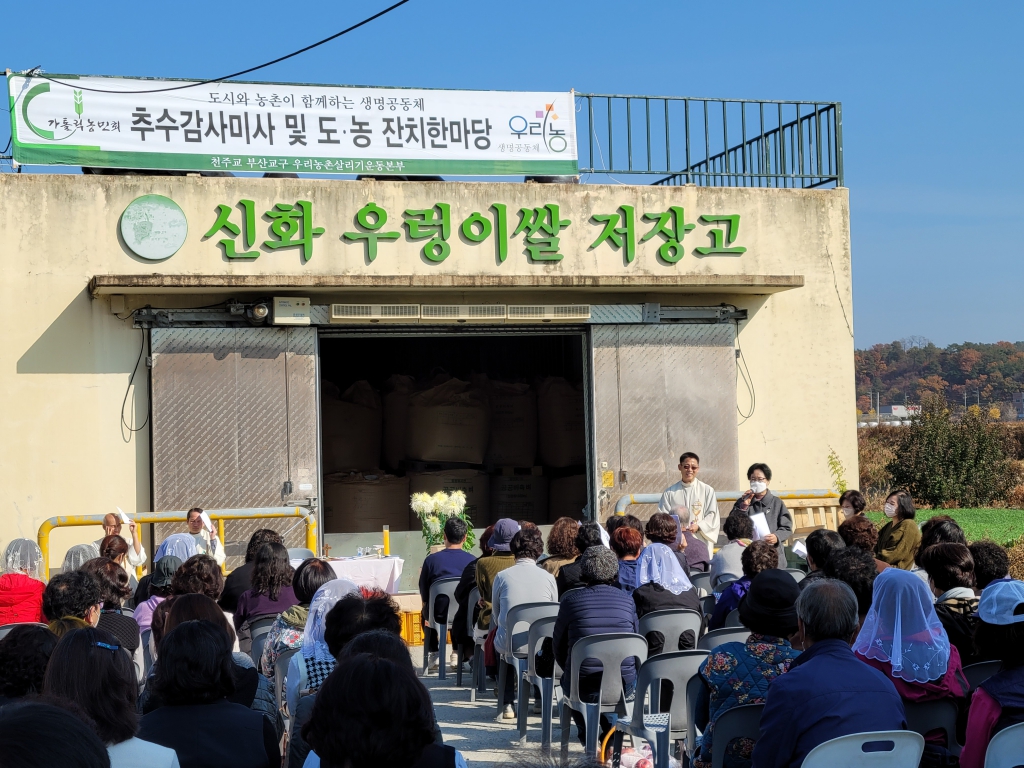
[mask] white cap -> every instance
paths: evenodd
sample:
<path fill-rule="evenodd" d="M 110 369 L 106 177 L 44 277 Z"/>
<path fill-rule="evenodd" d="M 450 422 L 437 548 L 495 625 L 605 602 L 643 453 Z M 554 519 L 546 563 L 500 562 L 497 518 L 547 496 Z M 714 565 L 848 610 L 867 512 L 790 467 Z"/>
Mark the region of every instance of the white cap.
<path fill-rule="evenodd" d="M 1024 613 L 1015 615 L 1015 609 L 1024 603 L 1024 582 L 1016 580 L 1000 580 L 992 583 L 983 590 L 978 607 L 978 616 L 983 622 L 993 625 L 1007 625 L 1024 622 Z"/>

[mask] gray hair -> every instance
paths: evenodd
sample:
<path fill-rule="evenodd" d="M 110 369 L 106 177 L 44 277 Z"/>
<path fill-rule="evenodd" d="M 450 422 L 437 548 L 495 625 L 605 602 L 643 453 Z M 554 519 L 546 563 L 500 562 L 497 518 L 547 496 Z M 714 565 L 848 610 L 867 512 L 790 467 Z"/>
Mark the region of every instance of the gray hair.
<path fill-rule="evenodd" d="M 844 582 L 834 579 L 819 579 L 808 585 L 802 591 L 796 603 L 797 615 L 804 625 L 805 634 L 814 641 L 833 639 L 850 640 L 859 625 L 858 604 L 853 590 Z"/>

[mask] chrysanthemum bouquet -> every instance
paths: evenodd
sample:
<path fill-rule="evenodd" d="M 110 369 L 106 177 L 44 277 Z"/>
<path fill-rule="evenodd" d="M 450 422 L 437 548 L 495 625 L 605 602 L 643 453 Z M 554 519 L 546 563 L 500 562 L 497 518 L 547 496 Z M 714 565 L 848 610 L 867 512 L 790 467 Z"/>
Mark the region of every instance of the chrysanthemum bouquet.
<path fill-rule="evenodd" d="M 458 517 L 467 523 L 468 533 L 464 548 L 468 552 L 476 543 L 471 519 L 465 511 L 467 497 L 463 491 L 457 490 L 449 494 L 440 491 L 432 495 L 424 492 L 412 494 L 410 504 L 422 524 L 422 534 L 428 549 L 432 546 L 444 544 L 444 525 L 450 517 Z"/>

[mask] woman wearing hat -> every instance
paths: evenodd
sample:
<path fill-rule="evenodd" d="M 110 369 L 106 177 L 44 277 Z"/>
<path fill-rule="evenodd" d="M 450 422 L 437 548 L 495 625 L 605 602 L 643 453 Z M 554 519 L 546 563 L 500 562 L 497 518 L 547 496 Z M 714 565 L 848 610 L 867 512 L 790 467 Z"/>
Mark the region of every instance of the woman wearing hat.
<path fill-rule="evenodd" d="M 494 579 L 498 573 L 515 564 L 515 558 L 510 551 L 512 539 L 520 529 L 520 525 L 512 519 L 502 517 L 494 525 L 492 534 L 488 544 L 493 553 L 488 557 L 479 559 L 476 565 L 476 585 L 479 590 L 481 610 L 478 619 L 478 629 L 487 632 L 491 627 L 492 595 Z"/>
<path fill-rule="evenodd" d="M 978 607 L 979 625 L 974 638 L 984 658 L 1001 660 L 1003 666 L 1001 670 L 982 683 L 972 696 L 967 724 L 966 739 L 960 758 L 962 768 L 983 768 L 990 740 L 995 734 L 1007 727 L 1024 722 L 1024 583 L 1016 580 L 1001 580 L 992 583 L 983 590 Z"/>
<path fill-rule="evenodd" d="M 730 642 L 719 646 L 713 650 L 699 672 L 703 685 L 698 695 L 695 711 L 696 725 L 703 730 L 693 762 L 694 768 L 709 768 L 712 764 L 712 745 L 716 720 L 725 712 L 740 705 L 764 703 L 771 680 L 788 671 L 798 654 L 787 639 L 799 630 L 795 605 L 800 593 L 798 585 L 789 574 L 778 569 L 768 569 L 757 574 L 739 605 L 740 620 L 752 632 L 746 642 Z M 754 743 L 748 739 L 738 739 L 717 747 L 726 749 L 726 764 L 740 760 L 750 761 Z"/>

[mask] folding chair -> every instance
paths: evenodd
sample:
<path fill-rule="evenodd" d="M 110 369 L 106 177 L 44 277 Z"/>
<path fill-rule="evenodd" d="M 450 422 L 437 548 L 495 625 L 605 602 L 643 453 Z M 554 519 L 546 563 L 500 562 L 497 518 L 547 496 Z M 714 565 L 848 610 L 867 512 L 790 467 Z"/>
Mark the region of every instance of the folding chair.
<path fill-rule="evenodd" d="M 620 720 L 616 723 L 616 732 L 613 738 L 613 764 L 618 764 L 624 735 L 646 740 L 651 746 L 654 759 L 654 768 L 669 768 L 670 742 L 686 737 L 688 721 L 685 691 L 688 682 L 697 672 L 708 656 L 707 651 L 675 651 L 657 655 L 644 662 L 639 672 L 632 715 L 628 721 Z M 660 684 L 666 680 L 672 683 L 673 691 L 669 712 L 662 714 L 660 704 Z M 645 714 L 644 702 L 650 693 L 649 713 Z"/>
<path fill-rule="evenodd" d="M 923 753 L 925 742 L 923 736 L 911 731 L 881 731 L 859 733 L 841 736 L 818 745 L 808 753 L 801 768 L 917 768 Z"/>
<path fill-rule="evenodd" d="M 572 710 L 581 713 L 585 724 L 585 748 L 587 756 L 594 757 L 597 753 L 600 717 L 601 713 L 630 714 L 632 710 L 632 703 L 625 702 L 620 669 L 622 662 L 631 657 L 643 662 L 647 657 L 647 645 L 644 637 L 631 633 L 609 633 L 594 635 L 580 640 L 571 648 L 570 691 L 568 697 L 563 693 L 561 701 L 561 760 L 563 767 L 567 762 Z M 588 659 L 600 661 L 602 666 L 600 693 L 596 702 L 583 702 L 579 697 L 579 674 L 582 663 Z"/>
<path fill-rule="evenodd" d="M 764 708 L 764 704 L 749 704 L 733 708 L 720 715 L 715 722 L 714 735 L 714 743 L 712 749 L 712 768 L 723 768 L 726 749 L 727 745 L 735 738 L 748 738 L 756 741 L 759 736 L 759 722 Z"/>
<path fill-rule="evenodd" d="M 460 578 L 447 578 L 435 581 L 430 587 L 427 604 L 424 608 L 428 614 L 423 617 L 423 623 L 425 628 L 434 630 L 438 634 L 439 644 L 438 657 L 439 661 L 438 670 L 438 680 L 446 680 L 447 654 L 447 642 L 448 630 L 452 626 L 456 609 L 455 591 L 460 582 Z M 449 601 L 448 606 L 446 623 L 442 624 L 437 621 L 435 615 L 437 598 L 442 595 L 447 596 Z M 429 663 L 429 645 L 428 638 L 424 636 L 423 657 L 423 675 L 427 674 Z"/>
<path fill-rule="evenodd" d="M 1024 722 L 1009 727 L 999 732 L 990 740 L 986 754 L 984 768 L 1017 768 L 1024 763 Z"/>
<path fill-rule="evenodd" d="M 526 710 L 529 700 L 529 690 L 535 685 L 541 690 L 541 749 L 546 753 L 550 753 L 553 725 L 553 707 L 556 696 L 560 698 L 561 692 L 558 682 L 563 670 L 554 662 L 552 676 L 544 677 L 539 674 L 536 665 L 536 656 L 544 640 L 553 637 L 553 633 L 556 617 L 547 617 L 533 621 L 530 625 L 527 644 L 527 670 L 521 675 L 519 702 L 518 724 L 519 728 L 519 747 L 525 746 L 527 738 L 527 715 Z"/>
<path fill-rule="evenodd" d="M 711 651 L 720 645 L 730 642 L 745 642 L 751 633 L 747 628 L 723 628 L 716 630 L 710 631 L 698 640 L 697 649 Z"/>
<path fill-rule="evenodd" d="M 520 702 L 523 701 L 522 693 L 523 689 L 521 682 L 528 667 L 527 661 L 529 628 L 533 621 L 557 616 L 559 608 L 558 602 L 539 602 L 523 604 L 512 608 L 508 611 L 506 635 L 510 651 L 498 654 L 497 707 L 496 717 L 502 714 L 504 693 L 509 667 L 513 669 L 517 679 L 520 683 Z M 521 738 L 525 723 L 525 708 L 520 706 Z"/>
<path fill-rule="evenodd" d="M 696 611 L 685 609 L 671 609 L 651 612 L 643 616 L 639 622 L 639 633 L 646 638 L 650 633 L 657 632 L 663 636 L 664 640 L 662 652 L 673 652 L 678 650 L 681 636 L 688 631 L 692 631 L 696 643 L 703 625 L 703 616 Z"/>
<path fill-rule="evenodd" d="M 904 700 L 904 704 L 908 730 L 918 733 L 922 736 L 926 736 L 929 732 L 940 729 L 945 732 L 946 740 L 946 747 L 952 754 L 960 755 L 960 746 L 957 741 L 956 734 L 956 727 L 958 711 L 956 703 L 950 699 L 944 699 L 935 701 L 913 702 Z"/>

